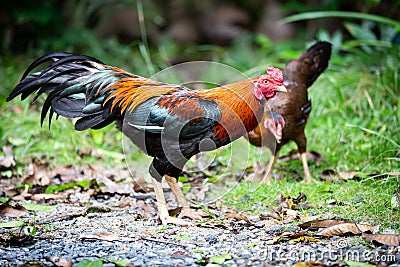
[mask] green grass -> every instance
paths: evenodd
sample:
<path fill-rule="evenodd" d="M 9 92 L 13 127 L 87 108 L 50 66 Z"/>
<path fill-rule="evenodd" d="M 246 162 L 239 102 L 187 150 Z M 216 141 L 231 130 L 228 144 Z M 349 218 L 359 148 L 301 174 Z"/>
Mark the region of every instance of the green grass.
<path fill-rule="evenodd" d="M 320 214 L 322 218 L 335 216 L 343 219 L 360 221 L 375 224 L 380 224 L 386 227 L 393 227 L 398 229 L 400 225 L 398 223 L 400 218 L 398 210 L 394 210 L 390 208 L 390 200 L 393 195 L 393 189 L 396 185 L 395 180 L 367 182 L 351 181 L 330 183 L 318 181 L 308 184 L 299 183 L 289 179 L 285 179 L 280 182 L 274 181 L 271 186 L 261 185 L 253 194 L 254 187 L 251 183 L 246 182 L 234 188 L 231 194 L 226 195 L 226 205 L 239 206 L 244 211 L 256 214 L 271 211 L 271 208 L 278 207 L 275 199 L 281 195 L 296 198 L 302 191 L 307 197 L 307 202 L 312 208 L 298 211 L 300 215 L 311 214 Z M 327 202 L 332 200 L 336 201 L 339 205 L 327 205 Z"/>
<path fill-rule="evenodd" d="M 275 199 L 281 194 L 296 197 L 299 192 L 304 192 L 313 208 L 304 212 L 357 220 L 389 226 L 399 231 L 400 212 L 390 208 L 390 201 L 400 177 L 386 176 L 339 182 L 324 182 L 319 180 L 320 173 L 327 169 L 334 169 L 338 171 L 357 171 L 365 176 L 400 171 L 399 155 L 400 151 L 400 74 L 398 62 L 400 55 L 399 46 L 370 54 L 362 52 L 343 55 L 333 55 L 328 69 L 317 81 L 309 91 L 313 104 L 313 109 L 306 131 L 308 142 L 308 150 L 315 150 L 323 155 L 324 161 L 317 165 L 310 162 L 310 169 L 315 182 L 306 185 L 298 182 L 298 173 L 302 174 L 302 168 L 299 160 L 277 163 L 275 170 L 285 176 L 281 182 L 274 181 L 270 187 L 262 186 L 255 192 L 249 193 L 250 185 L 245 182 L 238 185 L 224 198 L 226 204 L 251 213 L 258 213 L 277 206 Z M 0 69 L 0 120 L 0 139 L 3 144 L 11 144 L 17 161 L 20 165 L 28 164 L 32 159 L 50 162 L 51 166 L 74 164 L 87 165 L 95 162 L 107 165 L 123 164 L 122 136 L 113 125 L 98 131 L 74 132 L 73 121 L 63 118 L 53 121 L 50 131 L 47 122 L 40 128 L 40 103 L 30 106 L 27 100 L 23 103 L 16 100 L 5 104 L 5 97 L 16 83 L 24 69 L 34 56 L 3 59 L 4 64 Z M 256 37 L 257 50 L 246 37 L 230 48 L 224 49 L 212 46 L 202 46 L 180 50 L 172 45 L 168 46 L 158 54 L 159 58 L 152 58 L 156 70 L 164 65 L 163 59 L 174 58 L 178 52 L 186 56 L 192 51 L 199 58 L 206 54 L 208 59 L 228 64 L 248 73 L 254 73 L 272 64 L 282 67 L 289 59 L 295 57 L 300 51 L 293 51 L 289 44 L 276 45 L 260 37 Z M 79 156 L 77 151 L 93 148 L 101 152 L 101 157 Z M 292 143 L 282 148 L 281 155 L 285 155 L 296 146 Z M 249 156 L 251 162 L 258 158 L 258 149 L 252 148 Z M 229 149 L 216 156 L 222 161 L 229 159 Z M 328 207 L 326 200 L 334 199 L 344 204 Z M 227 169 L 225 175 L 232 178 L 237 170 Z M 144 61 L 137 52 L 138 63 L 143 64 Z M 240 162 L 242 153 L 238 152 L 235 158 Z M 134 71 L 141 67 L 135 64 L 130 71 Z M 353 201 L 362 196 L 362 201 L 356 204 Z M 126 69 L 126 58 L 121 66 Z M 243 200 L 248 194 L 248 201 Z"/>

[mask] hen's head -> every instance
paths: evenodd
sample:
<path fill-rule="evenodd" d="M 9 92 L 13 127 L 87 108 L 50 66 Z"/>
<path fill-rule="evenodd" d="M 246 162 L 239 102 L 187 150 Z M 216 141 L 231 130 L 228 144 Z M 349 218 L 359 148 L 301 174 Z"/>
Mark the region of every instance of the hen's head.
<path fill-rule="evenodd" d="M 270 131 L 273 135 L 275 138 L 277 143 L 280 143 L 282 139 L 283 129 L 285 126 L 285 120 L 282 115 L 274 111 L 271 111 L 266 118 L 264 122 L 264 127 Z"/>
<path fill-rule="evenodd" d="M 273 67 L 268 67 L 266 68 L 267 74 L 259 76 L 258 80 L 254 83 L 254 87 L 255 95 L 258 99 L 267 98 L 265 99 L 273 98 L 276 94 L 277 91 L 287 92 L 286 88 L 283 85 L 283 73 L 280 69 Z"/>

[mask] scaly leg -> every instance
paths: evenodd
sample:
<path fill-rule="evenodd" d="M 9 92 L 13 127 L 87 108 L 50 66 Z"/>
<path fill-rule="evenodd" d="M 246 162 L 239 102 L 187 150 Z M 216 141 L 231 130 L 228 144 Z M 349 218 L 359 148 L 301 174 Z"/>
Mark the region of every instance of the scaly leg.
<path fill-rule="evenodd" d="M 306 152 L 302 152 L 304 153 L 300 153 L 300 158 L 303 166 L 304 174 L 304 182 L 307 183 L 311 182 L 311 175 L 309 169 L 307 160 L 307 156 Z"/>
<path fill-rule="evenodd" d="M 164 176 L 172 191 L 176 198 L 179 207 L 183 207 L 178 217 L 179 218 L 187 217 L 193 220 L 202 220 L 202 218 L 195 210 L 191 209 L 189 204 L 185 198 L 183 193 L 179 186 L 178 186 L 176 178 L 166 175 Z"/>
<path fill-rule="evenodd" d="M 152 181 L 156 197 L 157 202 L 156 203 L 158 209 L 159 217 L 163 225 L 165 226 L 169 223 L 177 225 L 186 226 L 192 225 L 191 223 L 178 218 L 176 218 L 169 216 L 168 210 L 166 204 L 161 182 L 158 181 L 154 178 L 152 178 Z"/>
<path fill-rule="evenodd" d="M 268 164 L 267 172 L 265 176 L 262 181 L 266 183 L 267 185 L 271 185 L 271 180 L 274 167 L 275 164 L 278 158 L 279 152 L 278 150 L 271 159 Z"/>

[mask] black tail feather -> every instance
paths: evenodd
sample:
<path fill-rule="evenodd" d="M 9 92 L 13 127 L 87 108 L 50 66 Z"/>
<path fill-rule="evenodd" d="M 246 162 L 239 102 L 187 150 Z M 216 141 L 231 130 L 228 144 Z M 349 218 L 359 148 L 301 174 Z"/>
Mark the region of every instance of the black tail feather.
<path fill-rule="evenodd" d="M 23 74 L 21 80 L 25 79 L 32 70 L 38 66 L 50 60 L 54 62 L 58 60 L 63 57 L 65 57 L 71 55 L 71 53 L 65 52 L 56 52 L 54 53 L 48 54 L 41 57 L 37 59 L 32 63 L 31 63 Z"/>
<path fill-rule="evenodd" d="M 35 96 L 32 101 L 33 103 L 37 100 L 40 95 L 46 92 L 48 92 L 49 89 L 48 86 L 44 86 L 44 85 L 49 84 L 57 78 L 63 76 L 63 75 L 67 75 L 75 73 L 78 71 L 82 72 L 86 70 L 87 69 L 67 69 L 67 70 L 60 72 L 57 74 L 48 78 L 48 79 L 43 81 L 41 85 L 42 86 Z M 25 97 L 29 96 L 29 94 L 25 96 Z M 29 84 L 26 85 L 29 86 Z"/>
<path fill-rule="evenodd" d="M 81 75 L 89 70 L 81 66 L 86 66 L 83 62 L 80 65 L 76 64 L 75 68 L 62 69 L 62 66 L 71 63 L 78 61 L 90 61 L 102 64 L 102 62 L 95 58 L 83 55 L 75 55 L 65 52 L 57 52 L 40 57 L 29 66 L 22 76 L 20 82 L 10 94 L 5 101 L 10 101 L 20 94 L 21 94 L 21 100 L 25 99 L 30 95 L 36 92 L 41 87 L 43 88 L 39 91 L 39 95 L 46 91 L 46 88 L 42 85 L 48 85 L 53 80 L 66 75 L 73 75 L 74 73 L 81 74 Z M 39 72 L 28 76 L 31 71 L 42 64 L 52 60 L 52 64 Z M 34 99 L 36 100 L 38 96 Z M 57 70 L 57 72 L 53 71 Z"/>
<path fill-rule="evenodd" d="M 92 115 L 83 117 L 78 120 L 75 124 L 75 129 L 78 131 L 80 131 L 95 127 L 95 126 L 100 124 L 105 121 L 102 115 L 102 112 L 98 112 L 97 114 Z"/>
<path fill-rule="evenodd" d="M 49 114 L 49 128 L 55 113 L 57 119 L 59 115 L 69 118 L 80 118 L 75 125 L 76 130 L 84 130 L 90 128 L 96 129 L 101 128 L 111 123 L 122 116 L 119 106 L 111 110 L 111 102 L 104 103 L 104 101 L 111 92 L 103 89 L 113 85 L 113 83 L 124 77 L 133 77 L 126 73 L 111 69 L 99 60 L 89 56 L 81 55 L 76 55 L 65 52 L 57 52 L 40 57 L 31 64 L 23 74 L 21 80 L 7 98 L 7 102 L 20 95 L 22 100 L 35 93 L 32 103 L 36 101 L 41 94 L 48 94 L 44 102 L 41 114 L 41 125 L 43 125 L 46 115 Z M 48 62 L 52 63 L 44 67 L 37 72 L 29 74 L 36 68 Z"/>

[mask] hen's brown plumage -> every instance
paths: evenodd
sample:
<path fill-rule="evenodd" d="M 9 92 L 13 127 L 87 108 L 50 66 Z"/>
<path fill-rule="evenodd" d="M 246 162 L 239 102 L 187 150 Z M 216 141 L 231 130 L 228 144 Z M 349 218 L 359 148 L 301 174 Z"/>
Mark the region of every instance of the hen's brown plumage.
<path fill-rule="evenodd" d="M 309 100 L 307 90 L 327 67 L 331 54 L 331 43 L 320 41 L 309 48 L 298 57 L 287 64 L 284 73 L 284 84 L 289 94 L 279 94 L 274 98 L 268 101 L 272 112 L 266 112 L 260 124 L 253 131 L 249 132 L 247 137 L 252 145 L 259 146 L 267 146 L 274 154 L 267 169 L 266 183 L 269 184 L 271 179 L 272 171 L 281 147 L 290 141 L 294 141 L 297 144 L 304 171 L 305 181 L 309 182 L 311 178 L 306 157 L 306 148 L 307 144 L 306 137 L 304 132 L 308 117 L 311 111 L 311 100 Z"/>

